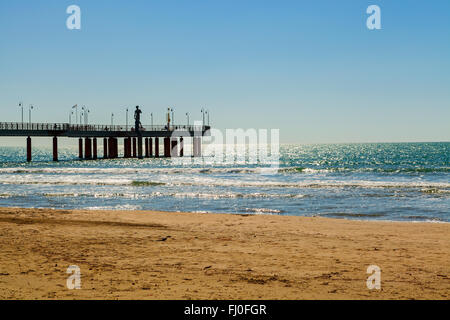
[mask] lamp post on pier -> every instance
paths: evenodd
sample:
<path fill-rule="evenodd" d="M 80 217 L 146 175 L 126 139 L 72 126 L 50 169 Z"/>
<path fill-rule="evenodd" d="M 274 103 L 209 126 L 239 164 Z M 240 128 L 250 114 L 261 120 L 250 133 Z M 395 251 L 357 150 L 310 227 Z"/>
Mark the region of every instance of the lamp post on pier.
<path fill-rule="evenodd" d="M 21 109 L 21 122 L 23 126 L 24 119 L 23 104 L 23 102 L 19 102 L 19 106 Z"/>
<path fill-rule="evenodd" d="M 71 108 L 73 109 L 75 108 L 76 112 L 75 116 L 76 114 L 75 124 L 78 125 L 78 105 L 76 104 Z M 73 115 L 73 110 L 72 113 Z"/>
<path fill-rule="evenodd" d="M 34 106 L 30 104 L 29 109 L 29 123 L 31 126 L 31 117 L 32 111 L 34 108 Z"/>
<path fill-rule="evenodd" d="M 128 131 L 128 114 L 129 110 L 130 109 L 126 108 L 126 131 Z"/>
<path fill-rule="evenodd" d="M 203 108 L 201 109 L 202 117 L 202 126 L 206 125 L 205 124 L 205 109 Z"/>

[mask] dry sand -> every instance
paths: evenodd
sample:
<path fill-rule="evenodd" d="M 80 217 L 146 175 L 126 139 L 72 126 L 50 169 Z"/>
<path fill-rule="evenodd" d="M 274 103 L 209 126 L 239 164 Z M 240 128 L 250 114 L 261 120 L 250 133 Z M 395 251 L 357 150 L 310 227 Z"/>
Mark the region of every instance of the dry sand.
<path fill-rule="evenodd" d="M 141 211 L 79 211 L 0 208 L 0 299 L 328 299 L 450 299 L 450 224 L 351 221 L 334 219 L 251 215 L 172 213 Z M 381 290 L 370 290 L 366 287 L 367 267 L 373 264 L 381 268 Z M 78 265 L 81 270 L 81 290 L 68 290 L 66 286 L 68 265 Z"/>

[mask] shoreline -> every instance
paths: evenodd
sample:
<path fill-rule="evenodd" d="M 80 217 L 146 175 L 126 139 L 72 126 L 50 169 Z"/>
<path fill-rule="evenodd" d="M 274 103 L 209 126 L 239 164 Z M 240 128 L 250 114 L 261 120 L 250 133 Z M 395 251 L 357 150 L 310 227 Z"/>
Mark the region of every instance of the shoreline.
<path fill-rule="evenodd" d="M 442 224 L 450 224 L 450 221 L 436 220 L 429 219 L 423 220 L 407 220 L 367 219 L 363 219 L 343 217 L 335 217 L 315 215 L 313 216 L 308 216 L 284 214 L 264 213 L 229 213 L 206 211 L 171 211 L 149 210 L 140 209 L 136 210 L 112 209 L 102 209 L 98 208 L 94 209 L 87 208 L 77 209 L 53 208 L 41 207 L 17 207 L 13 206 L 9 207 L 8 206 L 4 207 L 0 207 L 0 210 L 5 209 L 27 209 L 43 210 L 66 211 L 76 211 L 109 212 L 146 212 L 173 213 L 196 214 L 228 215 L 239 215 L 262 216 L 287 217 L 314 218 L 337 220 L 365 222 L 405 223 L 414 223 L 435 224 L 433 223 Z"/>
<path fill-rule="evenodd" d="M 3 207 L 0 212 L 0 299 L 450 299 L 450 225 L 446 223 L 399 221 L 357 220 L 341 218 L 243 214 L 198 213 L 150 211 L 34 209 Z M 367 269 L 371 264 L 381 267 L 381 290 L 369 290 L 366 285 Z M 66 288 L 68 265 L 78 265 L 81 271 L 81 290 L 70 290 Z"/>

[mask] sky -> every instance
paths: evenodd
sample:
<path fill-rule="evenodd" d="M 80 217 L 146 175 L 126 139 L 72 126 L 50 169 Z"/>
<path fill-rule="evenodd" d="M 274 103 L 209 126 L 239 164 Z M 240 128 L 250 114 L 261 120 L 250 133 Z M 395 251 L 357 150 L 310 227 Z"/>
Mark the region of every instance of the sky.
<path fill-rule="evenodd" d="M 32 122 L 67 122 L 73 104 L 90 107 L 89 123 L 110 124 L 111 113 L 115 114 L 115 123 L 125 123 L 125 109 L 140 105 L 143 110 L 143 124 L 150 124 L 150 112 L 154 115 L 154 124 L 163 124 L 167 106 L 175 109 L 175 123 L 186 124 L 186 112 L 190 112 L 190 121 L 201 120 L 201 107 L 209 109 L 211 125 L 218 129 L 235 128 L 280 129 L 280 143 L 310 143 L 450 141 L 450 1 L 376 0 L 255 1 L 251 0 L 159 1 L 88 1 L 74 0 L 0 1 L 0 121 L 21 122 L 19 102 L 24 101 L 26 122 L 30 103 L 35 106 L 32 115 Z M 378 5 L 381 10 L 381 30 L 369 30 L 366 25 L 368 5 Z M 81 30 L 68 30 L 66 8 L 77 4 L 81 10 Z"/>

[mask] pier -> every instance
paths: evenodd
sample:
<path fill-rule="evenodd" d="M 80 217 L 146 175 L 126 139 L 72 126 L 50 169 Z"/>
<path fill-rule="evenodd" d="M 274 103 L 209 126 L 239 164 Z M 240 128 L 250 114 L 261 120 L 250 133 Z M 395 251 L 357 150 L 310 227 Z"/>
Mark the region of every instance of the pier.
<path fill-rule="evenodd" d="M 184 138 L 191 136 L 193 148 L 192 157 L 201 157 L 201 143 L 202 137 L 210 135 L 210 126 L 200 125 L 161 125 L 141 126 L 138 131 L 126 125 L 85 125 L 62 123 L 26 123 L 0 122 L 0 136 L 13 137 L 26 137 L 26 159 L 29 163 L 32 159 L 32 137 L 52 137 L 53 161 L 58 161 L 58 137 L 77 138 L 79 159 L 84 160 L 98 160 L 98 144 L 103 144 L 103 159 L 118 159 L 118 151 L 119 139 L 123 139 L 124 158 L 142 158 L 160 157 L 159 148 L 160 139 L 163 139 L 163 152 L 162 157 L 184 157 Z"/>

